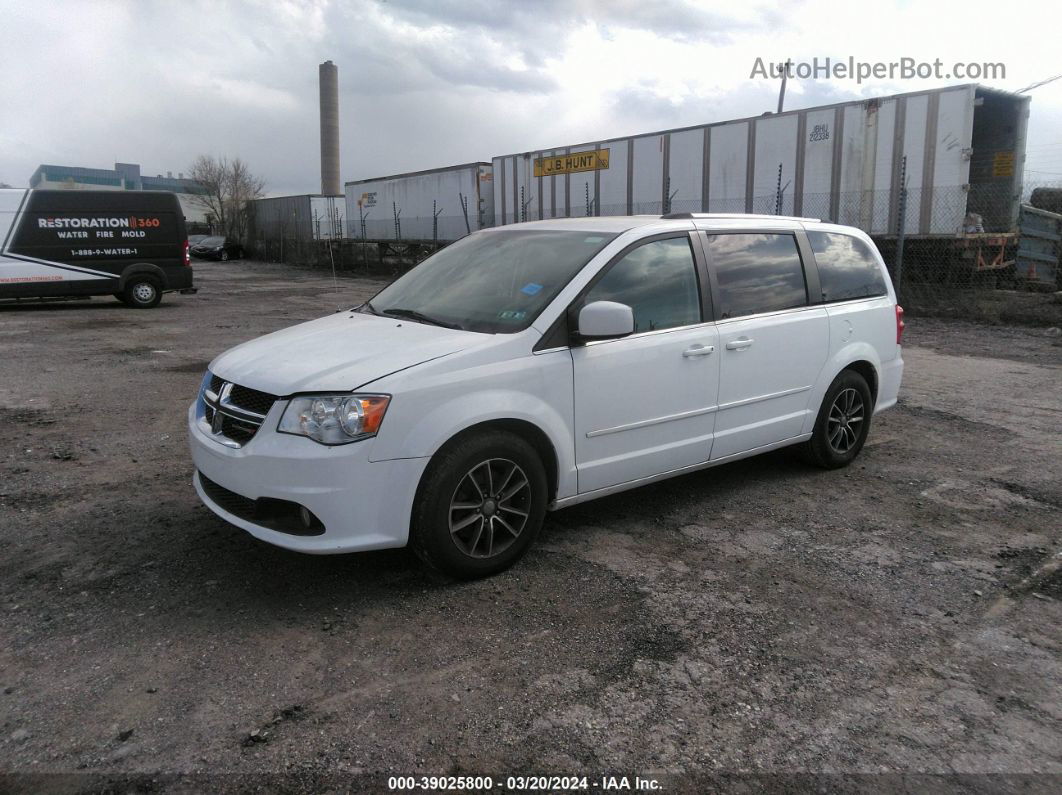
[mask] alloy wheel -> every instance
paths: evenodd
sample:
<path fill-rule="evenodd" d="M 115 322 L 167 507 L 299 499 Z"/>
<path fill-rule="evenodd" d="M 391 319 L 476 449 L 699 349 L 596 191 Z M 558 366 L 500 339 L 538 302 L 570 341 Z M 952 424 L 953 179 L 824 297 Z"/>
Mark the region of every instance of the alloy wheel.
<path fill-rule="evenodd" d="M 523 531 L 529 518 L 531 502 L 531 484 L 523 469 L 512 460 L 493 458 L 479 463 L 466 473 L 459 483 L 451 499 L 449 510 L 449 524 L 451 537 L 454 543 L 464 554 L 474 558 L 490 558 L 501 554 L 513 544 Z"/>
<path fill-rule="evenodd" d="M 827 423 L 827 439 L 830 446 L 838 454 L 847 454 L 858 441 L 864 420 L 864 401 L 858 390 L 850 387 L 839 392 L 830 408 Z"/>

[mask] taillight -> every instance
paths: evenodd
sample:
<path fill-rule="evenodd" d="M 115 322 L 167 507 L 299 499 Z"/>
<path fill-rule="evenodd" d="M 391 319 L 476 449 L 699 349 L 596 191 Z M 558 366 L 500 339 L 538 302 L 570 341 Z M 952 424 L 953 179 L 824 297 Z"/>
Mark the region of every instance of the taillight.
<path fill-rule="evenodd" d="M 190 248 L 188 240 L 186 239 L 183 245 L 183 252 L 182 263 L 185 267 L 190 265 Z"/>
<path fill-rule="evenodd" d="M 904 310 L 898 303 L 895 308 L 896 320 L 896 344 L 901 346 L 903 332 L 905 328 L 904 317 Z"/>

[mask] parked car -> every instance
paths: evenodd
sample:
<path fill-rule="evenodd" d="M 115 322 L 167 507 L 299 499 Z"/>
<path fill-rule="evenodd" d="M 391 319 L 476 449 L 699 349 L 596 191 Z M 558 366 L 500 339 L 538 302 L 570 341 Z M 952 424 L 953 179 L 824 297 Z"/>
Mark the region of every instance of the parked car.
<path fill-rule="evenodd" d="M 789 445 L 799 445 L 810 460 L 825 468 L 845 467 L 860 453 L 874 414 L 895 404 L 902 374 L 902 314 L 881 256 L 864 232 L 808 218 L 685 215 L 559 219 L 479 230 L 433 255 L 363 305 L 241 344 L 213 360 L 188 415 L 195 489 L 216 514 L 269 543 L 304 552 L 333 553 L 410 545 L 427 563 L 457 578 L 497 573 L 524 555 L 548 511 Z"/>
<path fill-rule="evenodd" d="M 223 261 L 236 258 L 242 258 L 244 254 L 243 246 L 230 238 L 223 236 L 210 236 L 201 240 L 191 248 L 191 255 L 201 259 L 209 259 Z"/>
<path fill-rule="evenodd" d="M 170 192 L 66 191 L 0 189 L 0 299 L 50 298 L 113 295 L 133 308 L 151 308 L 158 305 L 164 292 L 195 292 L 183 216 L 176 195 Z"/>

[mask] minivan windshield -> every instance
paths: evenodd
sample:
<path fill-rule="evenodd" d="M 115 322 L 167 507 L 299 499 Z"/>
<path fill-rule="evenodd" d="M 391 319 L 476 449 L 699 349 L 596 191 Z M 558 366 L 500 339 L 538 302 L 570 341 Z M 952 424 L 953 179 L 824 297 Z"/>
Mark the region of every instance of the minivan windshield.
<path fill-rule="evenodd" d="M 439 251 L 377 294 L 365 307 L 366 311 L 484 333 L 514 333 L 527 328 L 567 284 L 617 234 L 581 231 L 513 229 L 474 233 Z"/>

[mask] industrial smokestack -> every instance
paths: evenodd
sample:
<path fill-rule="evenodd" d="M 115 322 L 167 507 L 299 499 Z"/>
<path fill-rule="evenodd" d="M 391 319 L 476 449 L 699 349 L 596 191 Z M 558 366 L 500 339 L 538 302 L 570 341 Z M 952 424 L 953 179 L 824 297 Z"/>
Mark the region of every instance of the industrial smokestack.
<path fill-rule="evenodd" d="M 340 195 L 339 138 L 338 75 L 337 68 L 330 59 L 319 65 L 320 111 L 321 181 L 321 194 L 326 195 Z"/>

